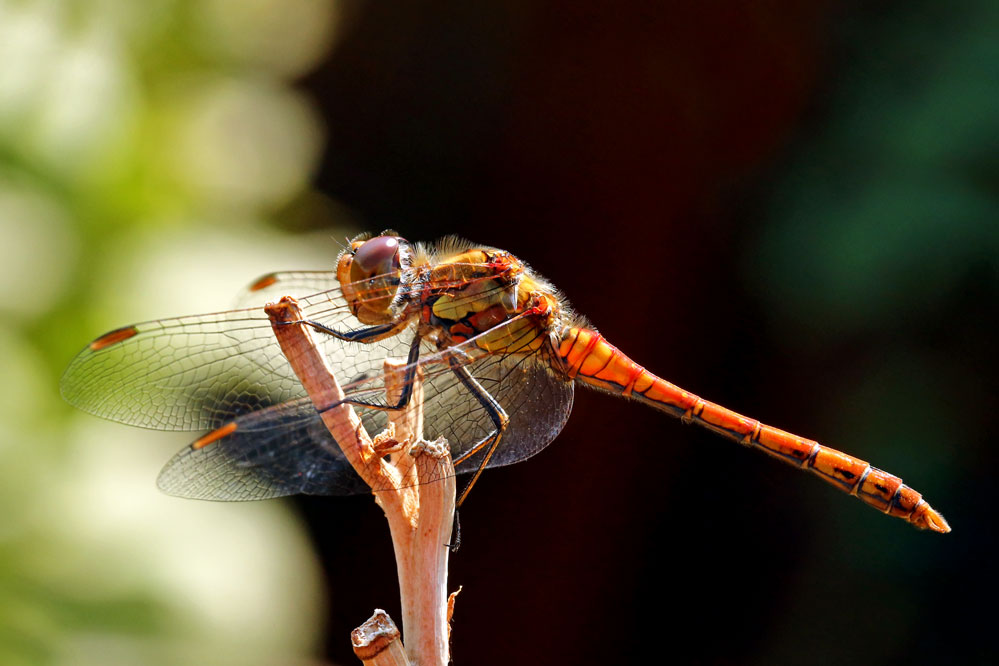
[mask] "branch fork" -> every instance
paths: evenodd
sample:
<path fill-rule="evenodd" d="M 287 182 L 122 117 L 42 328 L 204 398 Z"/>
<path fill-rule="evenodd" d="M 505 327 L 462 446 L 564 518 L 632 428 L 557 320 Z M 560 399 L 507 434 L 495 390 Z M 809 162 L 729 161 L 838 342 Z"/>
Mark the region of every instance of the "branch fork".
<path fill-rule="evenodd" d="M 422 370 L 417 373 L 410 401 L 401 409 L 388 412 L 389 424 L 386 430 L 371 437 L 351 404 L 341 402 L 346 397 L 324 355 L 320 351 L 295 299 L 287 297 L 265 307 L 280 347 L 348 462 L 374 492 L 376 503 L 383 509 L 389 524 L 396 559 L 405 634 L 404 651 L 394 624 L 384 611 L 379 611 L 352 634 L 357 655 L 365 664 L 393 664 L 446 665 L 449 660 L 449 621 L 453 603 L 446 590 L 447 567 L 456 496 L 453 466 L 445 439 L 429 442 L 423 439 L 423 399 Z M 397 403 L 403 391 L 405 360 L 386 359 L 384 368 L 387 405 Z"/>

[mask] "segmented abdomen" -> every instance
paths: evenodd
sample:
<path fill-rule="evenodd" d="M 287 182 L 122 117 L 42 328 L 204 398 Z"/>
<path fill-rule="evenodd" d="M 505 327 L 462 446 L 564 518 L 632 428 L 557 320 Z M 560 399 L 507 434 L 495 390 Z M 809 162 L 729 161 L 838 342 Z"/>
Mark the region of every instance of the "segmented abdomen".
<path fill-rule="evenodd" d="M 571 326 L 564 332 L 558 351 L 570 377 L 588 385 L 638 400 L 679 418 L 686 423 L 694 423 L 815 474 L 827 482 L 885 513 L 902 518 L 919 528 L 942 532 L 951 531 L 944 518 L 898 477 L 873 467 L 869 463 L 816 442 L 764 424 L 701 398 L 670 383 L 647 371 L 605 340 L 598 332 Z"/>

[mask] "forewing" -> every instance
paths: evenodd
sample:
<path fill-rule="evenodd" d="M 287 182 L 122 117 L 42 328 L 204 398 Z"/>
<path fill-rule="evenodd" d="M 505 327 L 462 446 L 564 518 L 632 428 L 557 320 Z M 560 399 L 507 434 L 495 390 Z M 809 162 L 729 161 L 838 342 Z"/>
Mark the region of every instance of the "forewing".
<path fill-rule="evenodd" d="M 164 430 L 212 430 L 237 417 L 271 405 L 285 403 L 304 396 L 304 391 L 282 353 L 263 309 L 251 309 L 158 320 L 119 329 L 96 339 L 73 360 L 61 380 L 63 396 L 74 405 L 95 415 L 128 424 Z M 384 357 L 405 356 L 412 337 L 403 333 L 372 344 L 350 343 L 319 334 L 313 336 L 341 378 L 364 377 L 380 371 Z M 338 288 L 299 299 L 304 317 L 344 333 L 362 327 L 343 301 Z"/>
<path fill-rule="evenodd" d="M 339 285 L 335 271 L 283 271 L 269 273 L 260 277 L 245 288 L 236 298 L 235 307 L 242 308 L 261 306 L 269 302 L 274 302 L 285 296 L 295 297 L 321 293 L 338 291 Z"/>

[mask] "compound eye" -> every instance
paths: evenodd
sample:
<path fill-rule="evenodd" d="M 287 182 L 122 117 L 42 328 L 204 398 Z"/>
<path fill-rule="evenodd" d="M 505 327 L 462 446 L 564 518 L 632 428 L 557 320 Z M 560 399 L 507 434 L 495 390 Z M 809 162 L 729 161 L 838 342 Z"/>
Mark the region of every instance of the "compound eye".
<path fill-rule="evenodd" d="M 379 275 L 389 273 L 399 268 L 398 256 L 399 250 L 399 241 L 397 237 L 387 236 L 381 236 L 366 241 L 358 248 L 353 257 L 353 262 L 361 271 L 370 276 Z"/>

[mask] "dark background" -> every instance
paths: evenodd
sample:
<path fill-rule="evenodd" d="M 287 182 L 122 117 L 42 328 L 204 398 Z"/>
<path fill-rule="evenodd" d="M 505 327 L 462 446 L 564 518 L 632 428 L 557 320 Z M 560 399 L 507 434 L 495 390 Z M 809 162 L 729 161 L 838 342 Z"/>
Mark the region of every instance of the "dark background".
<path fill-rule="evenodd" d="M 301 84 L 316 100 L 332 131 L 317 184 L 373 231 L 391 227 L 413 241 L 453 234 L 511 251 L 549 278 L 613 342 L 648 368 L 705 398 L 849 452 L 903 477 L 950 519 L 952 535 L 923 534 L 775 461 L 622 400 L 580 389 L 572 418 L 558 440 L 531 462 L 486 474 L 461 512 L 463 546 L 452 559 L 451 587 L 463 586 L 453 621 L 452 652 L 457 663 L 620 663 L 654 649 L 677 663 L 989 663 L 999 658 L 990 633 L 994 623 L 996 353 L 999 78 L 996 10 L 988 3 L 673 2 L 351 3 L 337 47 Z M 326 656 L 350 664 L 348 633 L 376 606 L 398 615 L 394 565 L 384 520 L 369 499 L 299 499 L 326 570 L 331 599 Z"/>

